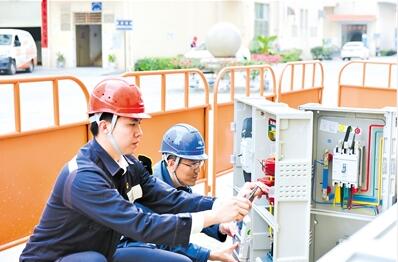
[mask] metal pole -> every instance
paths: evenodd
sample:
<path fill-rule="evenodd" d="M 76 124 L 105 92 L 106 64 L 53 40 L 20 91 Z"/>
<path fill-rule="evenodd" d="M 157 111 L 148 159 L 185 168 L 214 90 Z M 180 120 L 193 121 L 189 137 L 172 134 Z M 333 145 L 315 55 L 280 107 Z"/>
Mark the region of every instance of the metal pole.
<path fill-rule="evenodd" d="M 126 30 L 124 30 L 124 69 L 126 73 L 127 69 L 127 46 L 126 41 L 127 43 L 126 34 Z"/>
<path fill-rule="evenodd" d="M 396 5 L 396 16 L 395 35 L 395 40 L 397 55 L 396 53 L 397 61 L 396 69 L 397 77 L 397 87 L 396 85 L 397 91 L 398 89 L 398 0 L 397 0 Z M 395 158 L 396 164 L 395 166 L 396 168 L 395 172 L 397 172 L 398 160 L 397 153 L 395 154 L 396 160 Z M 397 178 L 395 179 L 396 185 L 396 192 L 398 192 L 398 185 Z M 398 90 L 396 94 L 397 98 L 396 100 L 397 102 L 397 110 L 398 112 Z M 398 152 L 398 144 L 395 146 L 397 147 L 395 151 L 396 152 Z M 397 130 L 397 138 L 398 136 L 398 128 Z"/>

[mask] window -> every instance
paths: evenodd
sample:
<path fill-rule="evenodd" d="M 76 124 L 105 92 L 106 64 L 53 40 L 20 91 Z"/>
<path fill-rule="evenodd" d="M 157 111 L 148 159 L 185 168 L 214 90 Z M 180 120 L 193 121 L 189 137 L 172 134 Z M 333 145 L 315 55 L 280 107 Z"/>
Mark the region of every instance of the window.
<path fill-rule="evenodd" d="M 255 11 L 254 32 L 254 36 L 264 35 L 267 36 L 269 35 L 269 5 L 267 4 L 259 3 L 255 3 Z"/>
<path fill-rule="evenodd" d="M 301 31 L 306 31 L 308 27 L 308 10 L 306 9 L 300 9 L 300 27 Z"/>
<path fill-rule="evenodd" d="M 11 43 L 12 35 L 8 34 L 1 34 L 0 37 L 0 45 L 10 45 Z"/>
<path fill-rule="evenodd" d="M 99 13 L 75 13 L 75 24 L 101 24 L 102 21 L 101 16 L 103 14 Z"/>

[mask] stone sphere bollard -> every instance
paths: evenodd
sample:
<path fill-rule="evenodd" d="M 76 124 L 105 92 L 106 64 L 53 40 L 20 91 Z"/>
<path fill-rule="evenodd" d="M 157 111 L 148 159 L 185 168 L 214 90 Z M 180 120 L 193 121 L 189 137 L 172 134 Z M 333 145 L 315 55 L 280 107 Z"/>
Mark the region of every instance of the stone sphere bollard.
<path fill-rule="evenodd" d="M 237 27 L 230 23 L 224 22 L 220 22 L 222 23 L 218 23 L 211 28 L 207 34 L 206 39 L 206 44 L 207 48 L 211 54 L 215 57 L 234 57 L 236 53 L 239 49 L 241 45 L 241 35 Z"/>

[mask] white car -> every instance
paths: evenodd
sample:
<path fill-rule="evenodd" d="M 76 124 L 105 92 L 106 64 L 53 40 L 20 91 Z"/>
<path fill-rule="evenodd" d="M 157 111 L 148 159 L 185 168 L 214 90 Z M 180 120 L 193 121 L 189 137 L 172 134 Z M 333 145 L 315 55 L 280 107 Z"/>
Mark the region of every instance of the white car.
<path fill-rule="evenodd" d="M 362 42 L 356 41 L 354 42 L 348 42 L 344 44 L 341 50 L 341 58 L 344 60 L 349 60 L 352 58 L 369 59 L 369 50 Z"/>
<path fill-rule="evenodd" d="M 5 72 L 11 75 L 15 74 L 19 70 L 25 70 L 28 72 L 32 72 L 34 68 L 37 63 L 37 49 L 34 40 L 32 36 L 29 32 L 21 30 L 15 29 L 0 29 L 0 72 Z"/>

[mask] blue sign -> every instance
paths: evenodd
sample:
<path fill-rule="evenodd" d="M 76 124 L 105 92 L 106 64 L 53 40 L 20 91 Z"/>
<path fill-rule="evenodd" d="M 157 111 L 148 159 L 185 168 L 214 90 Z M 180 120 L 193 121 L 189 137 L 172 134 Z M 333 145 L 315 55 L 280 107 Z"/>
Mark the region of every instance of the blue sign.
<path fill-rule="evenodd" d="M 102 10 L 102 2 L 91 2 L 91 11 L 94 12 L 101 12 Z"/>
<path fill-rule="evenodd" d="M 117 19 L 116 22 L 116 29 L 119 30 L 132 30 L 133 28 L 133 21 L 131 20 L 125 20 Z"/>

